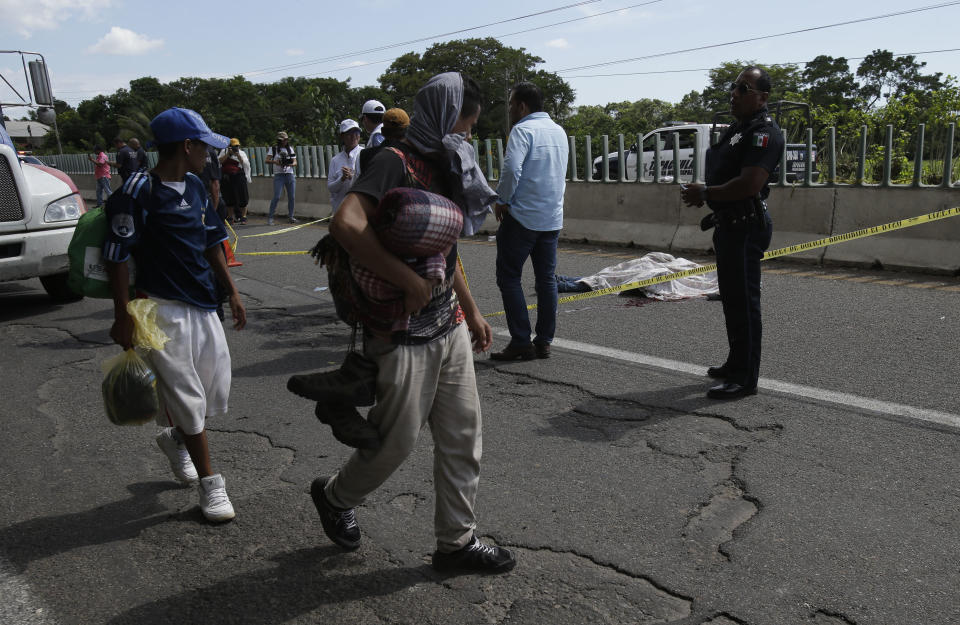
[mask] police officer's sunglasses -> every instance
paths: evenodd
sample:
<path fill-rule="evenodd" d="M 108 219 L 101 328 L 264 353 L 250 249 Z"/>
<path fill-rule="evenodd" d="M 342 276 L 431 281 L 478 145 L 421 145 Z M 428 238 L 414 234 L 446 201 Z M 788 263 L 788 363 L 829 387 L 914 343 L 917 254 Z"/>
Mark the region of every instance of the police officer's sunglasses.
<path fill-rule="evenodd" d="M 732 82 L 729 86 L 727 90 L 731 92 L 736 91 L 740 94 L 744 95 L 749 92 L 768 93 L 754 88 L 745 83 Z"/>

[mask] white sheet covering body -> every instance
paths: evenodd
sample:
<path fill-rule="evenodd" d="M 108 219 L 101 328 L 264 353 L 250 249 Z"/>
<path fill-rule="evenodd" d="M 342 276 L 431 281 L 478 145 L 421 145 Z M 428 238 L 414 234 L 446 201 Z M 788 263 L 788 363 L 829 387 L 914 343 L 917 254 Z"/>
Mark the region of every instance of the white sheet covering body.
<path fill-rule="evenodd" d="M 654 277 L 697 268 L 698 264 L 683 258 L 676 258 L 669 254 L 658 252 L 651 252 L 638 259 L 632 259 L 604 269 L 593 275 L 580 278 L 578 282 L 588 284 L 592 291 L 621 285 Z M 691 276 L 649 286 L 643 289 L 648 297 L 670 301 L 719 293 L 716 271 L 707 273 Z"/>

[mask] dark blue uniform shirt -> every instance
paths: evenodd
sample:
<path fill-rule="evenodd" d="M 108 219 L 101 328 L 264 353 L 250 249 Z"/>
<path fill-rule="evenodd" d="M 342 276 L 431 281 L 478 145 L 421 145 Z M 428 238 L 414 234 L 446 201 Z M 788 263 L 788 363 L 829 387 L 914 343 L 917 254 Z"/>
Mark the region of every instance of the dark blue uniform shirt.
<path fill-rule="evenodd" d="M 750 120 L 746 122 L 737 121 L 726 130 L 717 143 L 708 150 L 706 156 L 706 184 L 710 186 L 721 185 L 738 176 L 744 167 L 758 166 L 763 168 L 769 172 L 773 172 L 780 160 L 785 142 L 780 129 L 770 117 L 767 109 L 763 108 Z M 721 202 L 709 200 L 708 205 L 714 211 L 730 211 L 742 214 L 753 210 L 753 197 L 742 200 Z M 769 194 L 769 187 L 765 184 L 760 193 L 760 199 L 765 200 Z"/>
<path fill-rule="evenodd" d="M 111 195 L 105 207 L 109 228 L 104 245 L 103 253 L 106 260 L 117 263 L 126 261 L 132 253 L 136 263 L 136 287 L 155 297 L 180 301 L 211 311 L 217 308 L 214 273 L 203 253 L 227 239 L 227 232 L 222 221 L 209 204 L 206 188 L 198 177 L 190 173 L 185 176 L 186 187 L 183 195 L 164 185 L 157 175 L 145 171 L 136 173 L 122 191 Z"/>

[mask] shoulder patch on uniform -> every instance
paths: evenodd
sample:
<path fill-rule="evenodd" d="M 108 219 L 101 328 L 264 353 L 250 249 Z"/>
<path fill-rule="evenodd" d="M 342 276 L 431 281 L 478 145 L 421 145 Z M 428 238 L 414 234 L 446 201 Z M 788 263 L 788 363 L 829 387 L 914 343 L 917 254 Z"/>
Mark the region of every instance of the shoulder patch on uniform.
<path fill-rule="evenodd" d="M 114 215 L 111 222 L 111 228 L 114 234 L 122 238 L 128 238 L 133 235 L 134 225 L 134 221 L 132 215 L 124 213 L 119 213 Z"/>
<path fill-rule="evenodd" d="M 757 133 L 753 135 L 752 142 L 752 147 L 760 147 L 764 148 L 768 146 L 769 140 L 769 134 L 765 133 Z"/>

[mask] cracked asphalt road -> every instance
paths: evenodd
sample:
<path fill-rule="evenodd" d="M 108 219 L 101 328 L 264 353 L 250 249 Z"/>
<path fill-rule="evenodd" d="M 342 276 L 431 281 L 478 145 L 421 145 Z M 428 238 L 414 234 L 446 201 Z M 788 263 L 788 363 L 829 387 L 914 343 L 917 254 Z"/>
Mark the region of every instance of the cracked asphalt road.
<path fill-rule="evenodd" d="M 115 428 L 104 416 L 99 398 L 100 362 L 117 352 L 107 336 L 112 314 L 109 302 L 92 300 L 62 306 L 51 304 L 36 281 L 0 284 L 0 366 L 5 387 L 0 408 L 5 486 L 0 497 L 0 622 L 45 624 L 276 623 L 600 623 L 881 625 L 959 622 L 960 542 L 960 437 L 955 429 L 772 392 L 727 405 L 704 398 L 708 379 L 557 347 L 549 360 L 502 364 L 479 358 L 477 373 L 484 415 L 484 457 L 478 508 L 481 535 L 517 550 L 519 566 L 504 577 L 441 576 L 430 569 L 433 500 L 431 437 L 423 436 L 414 455 L 357 513 L 365 538 L 359 551 L 345 554 L 326 540 L 307 492 L 312 478 L 332 472 L 349 454 L 313 416 L 312 405 L 284 390 L 289 374 L 338 365 L 350 337 L 323 291 L 326 275 L 304 257 L 246 257 L 234 274 L 248 305 L 249 329 L 228 332 L 234 373 L 230 415 L 208 421 L 214 465 L 224 476 L 239 517 L 223 527 L 203 522 L 192 490 L 177 486 L 153 441 L 153 427 Z M 934 410 L 958 412 L 957 293 L 789 276 L 789 272 L 766 275 L 764 377 Z M 671 304 L 609 296 L 561 308 L 557 337 L 701 365 L 716 364 L 725 355 L 720 304 L 699 299 Z M 485 313 L 501 308 L 492 273 L 495 248 L 480 239 L 460 246 L 471 286 Z M 280 237 L 244 240 L 240 250 L 307 250 L 321 232 L 313 227 Z M 620 261 L 581 250 L 560 256 L 560 273 L 581 276 Z"/>

